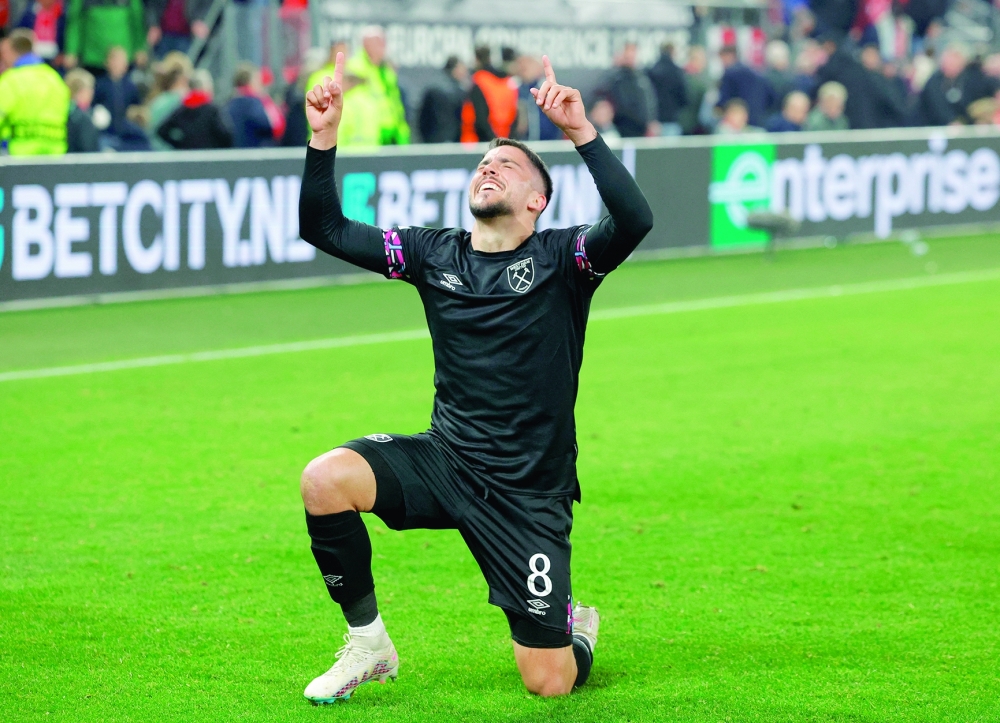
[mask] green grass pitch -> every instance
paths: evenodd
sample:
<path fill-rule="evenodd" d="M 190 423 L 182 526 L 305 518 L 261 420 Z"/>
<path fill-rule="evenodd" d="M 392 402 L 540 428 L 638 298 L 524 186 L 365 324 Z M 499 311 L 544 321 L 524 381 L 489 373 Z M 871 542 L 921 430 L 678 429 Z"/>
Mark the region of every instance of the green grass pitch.
<path fill-rule="evenodd" d="M 397 684 L 363 686 L 347 704 L 315 709 L 300 696 L 305 684 L 332 664 L 345 627 L 312 562 L 296 483 L 307 460 L 347 439 L 374 432 L 412 433 L 426 428 L 432 397 L 432 357 L 426 340 L 0 383 L 0 721 L 766 721 L 1000 721 L 1000 279 L 978 281 L 839 297 L 599 320 L 590 324 L 577 411 L 583 504 L 576 508 L 573 564 L 575 597 L 602 610 L 602 631 L 590 684 L 566 699 L 542 701 L 522 691 L 502 614 L 487 604 L 485 583 L 456 532 L 393 533 L 371 517 L 378 599 L 403 663 Z M 424 324 L 416 293 L 400 283 L 1 314 L 0 372 L 413 328 Z M 1000 268 L 1000 237 L 934 239 L 920 258 L 899 243 L 759 255 L 629 264 L 607 279 L 594 310 L 689 299 Z"/>

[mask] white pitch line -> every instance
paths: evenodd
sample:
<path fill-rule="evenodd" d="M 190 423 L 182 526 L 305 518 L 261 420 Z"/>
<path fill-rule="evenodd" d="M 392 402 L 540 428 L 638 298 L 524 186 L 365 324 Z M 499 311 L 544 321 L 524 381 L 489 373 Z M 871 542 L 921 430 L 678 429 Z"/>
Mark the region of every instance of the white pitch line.
<path fill-rule="evenodd" d="M 812 287 L 739 295 L 726 296 L 601 310 L 591 313 L 590 320 L 602 320 L 744 306 L 895 291 L 1000 279 L 1000 268 L 978 271 L 959 272 L 930 276 L 914 277 L 818 287 Z"/>
<path fill-rule="evenodd" d="M 595 311 L 590 316 L 591 320 L 605 320 L 785 302 L 846 296 L 995 280 L 1000 279 L 1000 268 L 984 270 L 819 287 L 813 287 L 625 307 Z M 315 340 L 129 359 L 116 361 L 4 372 L 0 373 L 0 382 L 35 379 L 241 358 L 425 339 L 430 337 L 426 329 L 319 339 Z"/>
<path fill-rule="evenodd" d="M 254 346 L 241 348 L 167 355 L 79 365 L 23 370 L 0 373 L 0 382 L 63 376 L 190 363 L 252 357 L 383 343 L 422 339 L 430 337 L 427 330 L 408 330 L 387 333 L 330 338 L 307 341 Z"/>

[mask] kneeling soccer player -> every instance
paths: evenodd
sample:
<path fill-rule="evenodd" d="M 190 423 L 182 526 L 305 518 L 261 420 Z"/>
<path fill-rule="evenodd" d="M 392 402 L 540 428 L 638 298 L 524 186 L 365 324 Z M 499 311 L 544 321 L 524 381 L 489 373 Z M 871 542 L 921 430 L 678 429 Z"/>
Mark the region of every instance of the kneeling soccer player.
<path fill-rule="evenodd" d="M 377 609 L 371 563 L 372 546 L 359 512 L 372 512 L 394 529 L 458 529 L 489 582 L 489 602 L 503 609 L 509 621 L 516 662 L 527 690 L 545 696 L 566 694 L 586 681 L 592 665 L 599 620 L 596 608 L 573 604 L 570 581 L 572 502 L 580 499 L 577 477 L 574 408 L 590 301 L 605 275 L 621 263 L 652 228 L 652 213 L 637 185 L 586 118 L 580 92 L 558 84 L 548 58 L 544 59 L 546 80 L 534 94 L 539 107 L 573 141 L 591 173 L 609 214 L 592 226 L 535 232 L 535 223 L 552 196 L 552 183 L 544 163 L 524 144 L 500 138 L 493 142 L 470 180 L 469 196 L 474 229 L 378 228 L 348 219 L 342 213 L 334 178 L 337 133 L 343 102 L 341 83 L 343 56 L 338 55 L 334 74 L 307 94 L 307 115 L 313 134 L 308 148 L 300 202 L 301 237 L 323 251 L 361 267 L 414 284 L 422 299 L 433 343 L 436 392 L 430 430 L 413 436 L 374 434 L 347 443 L 311 461 L 302 473 L 301 488 L 312 549 L 331 598 L 341 605 L 350 633 L 332 668 L 309 684 L 304 697 L 318 704 L 346 698 L 363 682 L 396 678 L 400 662 Z"/>

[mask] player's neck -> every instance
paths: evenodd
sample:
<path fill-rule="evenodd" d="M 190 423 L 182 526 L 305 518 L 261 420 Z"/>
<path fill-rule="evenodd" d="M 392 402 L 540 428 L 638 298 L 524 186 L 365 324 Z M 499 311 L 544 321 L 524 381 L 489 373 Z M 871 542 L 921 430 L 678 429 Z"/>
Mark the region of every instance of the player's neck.
<path fill-rule="evenodd" d="M 506 215 L 488 219 L 475 219 L 471 234 L 471 243 L 474 250 L 486 253 L 492 253 L 515 250 L 523 244 L 534 232 L 534 219 L 520 218 L 513 215 Z"/>

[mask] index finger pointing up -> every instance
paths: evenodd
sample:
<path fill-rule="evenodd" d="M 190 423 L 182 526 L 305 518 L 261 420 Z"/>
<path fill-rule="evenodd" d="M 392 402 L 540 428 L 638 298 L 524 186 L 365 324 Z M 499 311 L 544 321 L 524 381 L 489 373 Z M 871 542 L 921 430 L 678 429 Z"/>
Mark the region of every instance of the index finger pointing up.
<path fill-rule="evenodd" d="M 344 61 L 345 57 L 343 52 L 338 52 L 336 57 L 333 81 L 335 85 L 340 86 L 342 82 Z"/>
<path fill-rule="evenodd" d="M 556 79 L 554 71 L 550 61 L 547 55 L 543 55 L 542 58 L 544 72 L 546 80 L 551 82 L 552 84 L 556 84 Z"/>

